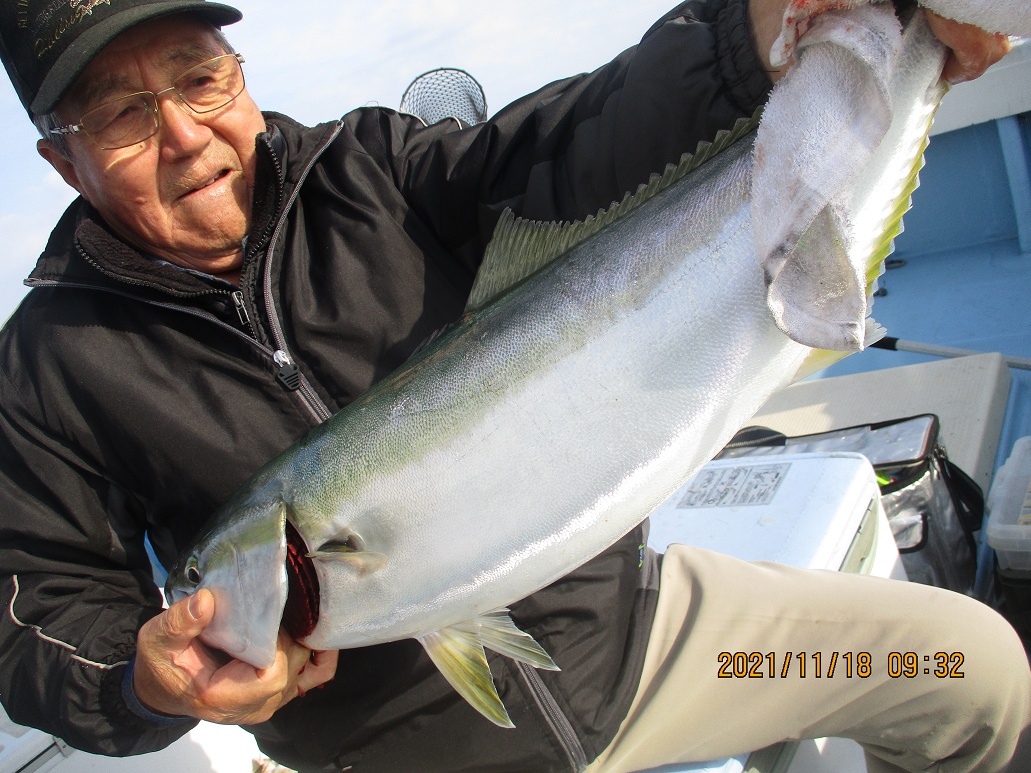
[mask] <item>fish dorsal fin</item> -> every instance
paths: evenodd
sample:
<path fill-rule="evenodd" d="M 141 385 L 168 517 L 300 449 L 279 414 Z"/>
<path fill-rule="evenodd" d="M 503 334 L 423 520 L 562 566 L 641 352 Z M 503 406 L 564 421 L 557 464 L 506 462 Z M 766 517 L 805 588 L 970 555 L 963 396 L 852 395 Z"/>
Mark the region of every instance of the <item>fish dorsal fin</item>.
<path fill-rule="evenodd" d="M 480 626 L 479 636 L 483 646 L 498 653 L 540 669 L 556 671 L 560 670 L 545 650 L 528 634 L 518 628 L 511 619 L 507 608 L 481 616 L 476 620 Z"/>
<path fill-rule="evenodd" d="M 558 671 L 558 667 L 538 643 L 528 634 L 517 628 L 506 608 L 478 616 L 471 620 L 417 638 L 448 682 L 475 708 L 497 725 L 504 727 L 514 727 L 496 691 L 484 651 L 484 647 L 537 668 Z"/>
<path fill-rule="evenodd" d="M 466 313 L 479 309 L 495 298 L 644 204 L 731 146 L 758 126 L 761 113 L 761 108 L 750 118 L 739 119 L 732 131 L 721 130 L 712 143 L 700 142 L 694 154 L 685 153 L 677 165 L 669 164 L 662 174 L 653 174 L 648 183 L 642 184 L 634 195 L 628 192 L 621 201 L 581 221 L 570 223 L 546 223 L 516 218 L 510 209 L 506 209 L 499 220 L 477 275 L 465 309 Z"/>
<path fill-rule="evenodd" d="M 464 623 L 422 636 L 417 637 L 438 669 L 456 691 L 478 711 L 498 726 L 510 728 L 514 726 L 495 688 L 479 635 L 479 626 L 474 623 Z"/>

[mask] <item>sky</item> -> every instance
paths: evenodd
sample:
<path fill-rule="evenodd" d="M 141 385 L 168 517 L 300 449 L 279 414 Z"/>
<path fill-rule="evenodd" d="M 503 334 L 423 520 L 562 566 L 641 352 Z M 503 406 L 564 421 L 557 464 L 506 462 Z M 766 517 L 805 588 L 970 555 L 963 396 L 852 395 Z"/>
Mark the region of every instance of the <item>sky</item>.
<path fill-rule="evenodd" d="M 653 22 L 676 4 L 674 0 L 593 0 L 517 0 L 426 0 L 417 3 L 386 0 L 251 0 L 227 1 L 245 14 L 242 21 L 225 29 L 228 38 L 247 61 L 244 67 L 249 91 L 262 109 L 277 110 L 309 125 L 335 119 L 354 108 L 374 103 L 396 108 L 408 84 L 421 73 L 441 66 L 466 69 L 483 84 L 491 116 L 507 103 L 554 80 L 597 68 L 625 49 L 636 44 Z M 26 292 L 22 282 L 34 266 L 50 232 L 75 194 L 35 151 L 37 135 L 7 78 L 0 81 L 0 123 L 5 141 L 0 144 L 0 167 L 4 184 L 0 190 L 0 232 L 5 240 L 0 268 L 0 322 L 9 316 Z"/>

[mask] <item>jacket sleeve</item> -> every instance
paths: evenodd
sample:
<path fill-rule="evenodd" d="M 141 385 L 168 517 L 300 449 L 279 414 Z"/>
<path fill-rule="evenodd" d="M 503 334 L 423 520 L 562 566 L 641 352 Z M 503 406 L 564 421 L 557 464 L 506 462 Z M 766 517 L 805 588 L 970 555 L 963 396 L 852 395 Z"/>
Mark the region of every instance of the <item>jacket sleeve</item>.
<path fill-rule="evenodd" d="M 190 721 L 165 728 L 142 721 L 127 708 L 121 692 L 121 678 L 134 655 L 136 632 L 143 623 L 162 609 L 143 544 L 145 518 L 133 497 L 107 479 L 90 460 L 89 439 L 46 425 L 42 401 L 32 399 L 33 392 L 11 385 L 12 378 L 21 381 L 23 376 L 0 373 L 0 600 L 0 698 L 11 720 L 61 737 L 72 746 L 95 753 L 119 756 L 161 749 L 194 726 Z"/>
<path fill-rule="evenodd" d="M 454 119 L 425 128 L 413 117 L 393 115 L 390 120 L 371 111 L 356 111 L 345 119 L 361 141 L 378 142 L 382 136 L 393 146 L 376 150 L 394 159 L 396 181 L 410 207 L 468 267 L 474 270 L 501 214 L 507 207 L 523 218 L 548 221 L 581 219 L 616 201 L 683 156 L 764 104 L 772 85 L 755 53 L 750 35 L 747 0 L 688 0 L 659 20 L 644 36 L 641 43 L 594 72 L 556 82 L 509 105 L 485 123 L 458 132 Z"/>

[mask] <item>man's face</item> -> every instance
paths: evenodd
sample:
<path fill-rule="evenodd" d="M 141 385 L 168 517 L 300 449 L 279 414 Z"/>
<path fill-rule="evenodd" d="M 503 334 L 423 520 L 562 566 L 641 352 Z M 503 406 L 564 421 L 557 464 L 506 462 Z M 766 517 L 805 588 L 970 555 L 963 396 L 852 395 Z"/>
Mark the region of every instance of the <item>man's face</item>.
<path fill-rule="evenodd" d="M 255 135 L 266 130 L 263 117 L 245 89 L 232 103 L 210 113 L 199 114 L 178 103 L 173 91 L 159 97 L 160 127 L 155 135 L 135 145 L 115 150 L 103 150 L 83 134 L 69 136 L 70 161 L 59 157 L 44 140 L 39 151 L 85 199 L 89 201 L 121 237 L 145 253 L 207 273 L 233 275 L 242 261 L 241 241 L 249 231 L 255 164 Z M 107 46 L 90 65 L 57 110 L 63 122 L 76 123 L 84 112 L 113 98 L 138 91 L 161 92 L 190 67 L 224 53 L 208 27 L 188 15 L 161 18 L 132 28 Z"/>

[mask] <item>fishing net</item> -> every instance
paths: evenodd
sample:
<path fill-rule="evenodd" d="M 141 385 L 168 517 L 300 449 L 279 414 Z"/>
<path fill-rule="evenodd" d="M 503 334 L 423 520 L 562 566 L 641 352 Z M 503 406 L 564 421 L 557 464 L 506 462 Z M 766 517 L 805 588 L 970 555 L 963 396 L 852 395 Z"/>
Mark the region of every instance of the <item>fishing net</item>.
<path fill-rule="evenodd" d="M 458 68 L 440 68 L 420 75 L 407 87 L 400 104 L 400 111 L 418 116 L 429 125 L 450 117 L 456 118 L 467 124 L 473 125 L 484 122 L 487 118 L 487 105 L 482 86 L 468 73 Z"/>

